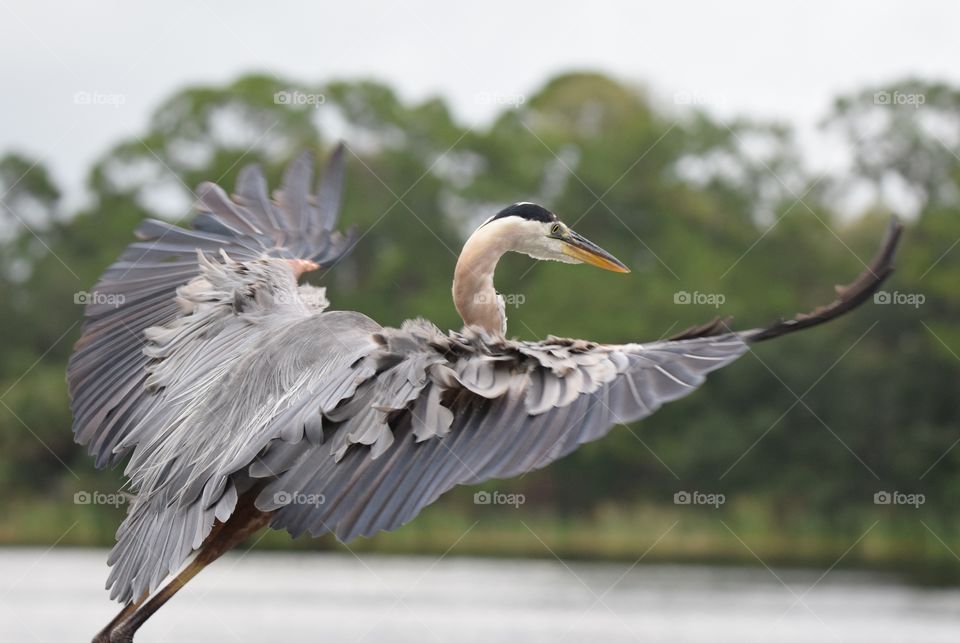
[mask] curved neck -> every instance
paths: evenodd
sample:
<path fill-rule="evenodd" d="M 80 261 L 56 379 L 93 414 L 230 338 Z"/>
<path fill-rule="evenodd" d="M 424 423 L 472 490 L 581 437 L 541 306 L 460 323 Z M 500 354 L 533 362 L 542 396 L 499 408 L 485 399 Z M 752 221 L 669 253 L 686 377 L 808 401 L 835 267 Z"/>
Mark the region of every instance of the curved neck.
<path fill-rule="evenodd" d="M 457 262 L 453 284 L 453 298 L 455 306 L 465 325 L 473 325 L 480 326 L 492 335 L 503 335 L 506 329 L 506 317 L 493 283 L 493 276 L 498 261 L 502 255 L 510 249 L 511 240 L 503 235 L 497 234 L 497 226 L 487 225 L 474 232 L 464 245 Z"/>

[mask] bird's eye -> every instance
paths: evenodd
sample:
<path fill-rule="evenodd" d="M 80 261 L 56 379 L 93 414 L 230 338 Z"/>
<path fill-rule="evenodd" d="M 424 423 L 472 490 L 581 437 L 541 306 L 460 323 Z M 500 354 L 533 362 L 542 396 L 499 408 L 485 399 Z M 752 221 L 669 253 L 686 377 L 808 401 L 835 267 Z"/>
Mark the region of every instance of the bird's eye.
<path fill-rule="evenodd" d="M 555 235 L 559 235 L 560 234 L 562 230 L 562 226 L 558 223 L 557 223 L 552 226 L 551 230 L 551 234 Z"/>

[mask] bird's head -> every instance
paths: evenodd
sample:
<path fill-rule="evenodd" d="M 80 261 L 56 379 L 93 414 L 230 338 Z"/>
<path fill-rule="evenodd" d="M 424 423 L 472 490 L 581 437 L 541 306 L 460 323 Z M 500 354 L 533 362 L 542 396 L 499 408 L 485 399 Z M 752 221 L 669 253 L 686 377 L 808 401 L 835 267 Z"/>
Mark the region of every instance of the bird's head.
<path fill-rule="evenodd" d="M 535 259 L 560 261 L 566 263 L 588 263 L 607 270 L 624 273 L 629 272 L 628 268 L 611 254 L 572 230 L 550 211 L 534 203 L 517 203 L 504 209 L 483 223 L 468 239 L 458 259 L 453 282 L 454 303 L 466 326 L 479 326 L 491 334 L 504 334 L 506 330 L 506 317 L 502 298 L 496 293 L 493 282 L 493 274 L 498 261 L 504 253 L 511 251 L 525 254 Z"/>
<path fill-rule="evenodd" d="M 631 272 L 626 266 L 612 255 L 573 230 L 561 221 L 557 215 L 536 204 L 524 202 L 510 205 L 483 223 L 475 234 L 494 237 L 506 245 L 506 249 L 525 254 L 538 260 L 552 260 L 567 263 L 586 263 L 611 271 L 623 273 Z"/>

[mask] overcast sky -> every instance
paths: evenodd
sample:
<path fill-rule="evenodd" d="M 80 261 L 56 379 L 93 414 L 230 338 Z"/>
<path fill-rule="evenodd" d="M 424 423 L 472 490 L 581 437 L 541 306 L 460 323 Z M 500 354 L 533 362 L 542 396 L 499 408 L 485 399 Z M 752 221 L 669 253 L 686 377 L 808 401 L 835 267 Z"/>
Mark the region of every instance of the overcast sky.
<path fill-rule="evenodd" d="M 220 83 L 255 69 L 309 81 L 369 75 L 388 82 L 410 99 L 438 93 L 447 97 L 462 120 L 482 123 L 498 108 L 485 97 L 527 95 L 551 75 L 572 68 L 598 69 L 646 85 L 671 106 L 678 91 L 725 117 L 739 113 L 787 120 L 809 134 L 836 93 L 912 75 L 960 82 L 959 3 L 922 1 L 856 2 L 585 2 L 567 7 L 557 2 L 397 2 L 386 8 L 372 2 L 214 2 L 210 0 L 167 0 L 151 4 L 116 0 L 96 2 L 54 2 L 0 0 L 0 81 L 3 90 L 0 154 L 13 148 L 42 158 L 75 198 L 90 162 L 121 137 L 141 132 L 153 106 L 188 83 Z M 81 91 L 123 95 L 123 105 L 75 105 L 74 95 Z M 826 164 L 825 152 L 808 136 L 808 154 Z"/>

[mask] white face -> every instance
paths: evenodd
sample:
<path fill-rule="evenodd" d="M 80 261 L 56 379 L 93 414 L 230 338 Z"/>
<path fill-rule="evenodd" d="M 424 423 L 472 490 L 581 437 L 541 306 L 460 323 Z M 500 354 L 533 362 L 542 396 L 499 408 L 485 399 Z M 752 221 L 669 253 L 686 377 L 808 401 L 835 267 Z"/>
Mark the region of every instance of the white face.
<path fill-rule="evenodd" d="M 535 259 L 559 261 L 566 263 L 583 263 L 563 251 L 566 243 L 554 237 L 568 230 L 563 223 L 534 221 L 512 216 L 494 220 L 484 224 L 476 233 L 501 240 L 505 245 L 504 249 L 525 254 Z"/>

